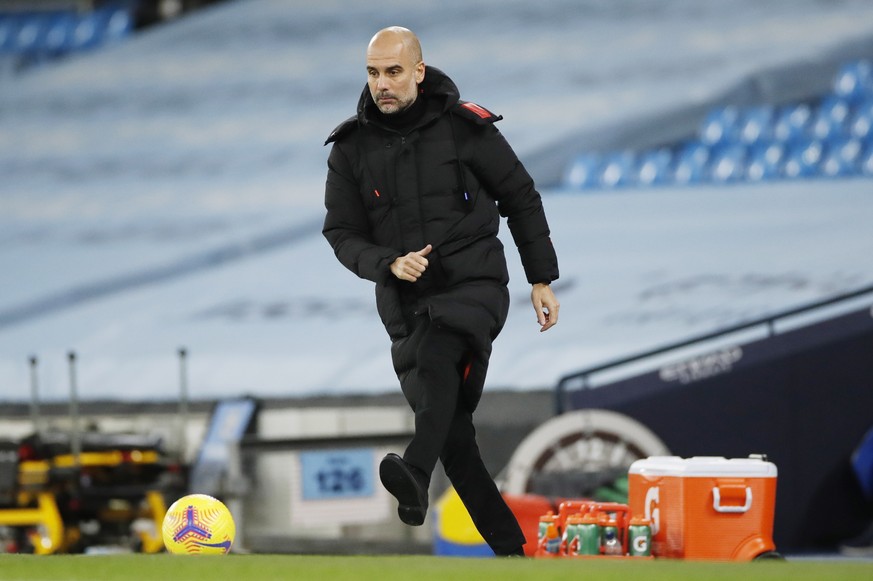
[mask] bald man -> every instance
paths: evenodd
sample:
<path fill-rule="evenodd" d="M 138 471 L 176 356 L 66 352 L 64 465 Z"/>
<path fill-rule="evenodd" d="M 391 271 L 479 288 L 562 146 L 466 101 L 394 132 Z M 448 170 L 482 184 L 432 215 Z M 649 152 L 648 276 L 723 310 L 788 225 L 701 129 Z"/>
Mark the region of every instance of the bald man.
<path fill-rule="evenodd" d="M 415 434 L 402 456 L 388 454 L 380 464 L 380 480 L 398 502 L 398 517 L 409 526 L 421 525 L 426 517 L 430 476 L 439 459 L 482 536 L 497 555 L 523 555 L 524 536 L 482 460 L 476 443 L 473 414 L 480 400 L 494 339 L 503 327 L 509 310 L 508 273 L 502 244 L 497 236 L 501 216 L 505 216 L 531 289 L 531 300 L 541 332 L 557 324 L 559 304 L 549 284 L 558 278 L 557 260 L 539 193 L 533 181 L 495 125 L 501 118 L 480 105 L 460 99 L 458 88 L 445 73 L 424 63 L 419 39 L 406 28 L 390 27 L 376 33 L 366 50 L 367 85 L 359 98 L 357 114 L 336 127 L 325 143 L 331 143 L 325 197 L 326 214 L 323 232 L 340 262 L 358 276 L 374 282 L 378 312 L 390 338 L 392 360 L 403 393 L 414 413 Z"/>

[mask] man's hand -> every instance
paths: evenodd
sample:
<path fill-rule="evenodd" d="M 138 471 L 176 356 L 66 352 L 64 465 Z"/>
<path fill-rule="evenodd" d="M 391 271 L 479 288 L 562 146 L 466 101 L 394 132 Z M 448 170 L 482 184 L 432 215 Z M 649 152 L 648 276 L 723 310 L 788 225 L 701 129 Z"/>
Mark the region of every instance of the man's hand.
<path fill-rule="evenodd" d="M 427 256 L 432 250 L 432 245 L 429 244 L 421 250 L 409 253 L 396 259 L 390 266 L 391 273 L 398 279 L 414 283 L 419 279 L 427 268 L 428 264 Z"/>
<path fill-rule="evenodd" d="M 551 289 L 550 285 L 542 283 L 532 285 L 531 300 L 536 313 L 538 322 L 541 326 L 540 332 L 546 331 L 558 323 L 558 319 L 559 303 Z"/>

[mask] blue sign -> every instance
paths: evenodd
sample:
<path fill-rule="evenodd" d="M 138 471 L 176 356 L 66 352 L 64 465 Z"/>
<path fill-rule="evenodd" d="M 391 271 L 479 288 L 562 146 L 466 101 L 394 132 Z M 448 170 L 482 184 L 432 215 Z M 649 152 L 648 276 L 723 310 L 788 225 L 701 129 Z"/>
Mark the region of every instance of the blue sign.
<path fill-rule="evenodd" d="M 364 497 L 371 497 L 374 493 L 374 453 L 372 449 L 347 449 L 341 450 L 302 452 L 300 456 L 302 470 L 303 500 L 325 500 Z"/>
<path fill-rule="evenodd" d="M 191 472 L 189 489 L 204 494 L 220 495 L 222 491 L 222 481 L 227 472 L 230 459 L 230 446 L 238 444 L 248 429 L 257 411 L 255 399 L 245 398 L 220 401 L 213 411 L 205 438 Z"/>

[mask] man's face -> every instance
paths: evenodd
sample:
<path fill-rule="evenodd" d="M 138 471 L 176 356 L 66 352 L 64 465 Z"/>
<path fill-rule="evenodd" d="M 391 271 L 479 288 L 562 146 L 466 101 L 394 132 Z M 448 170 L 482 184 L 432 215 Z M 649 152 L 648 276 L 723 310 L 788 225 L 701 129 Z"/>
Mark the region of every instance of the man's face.
<path fill-rule="evenodd" d="M 374 41 L 367 49 L 367 62 L 368 84 L 371 95 L 376 105 L 383 114 L 396 114 L 408 108 L 416 99 L 418 92 L 418 84 L 423 80 L 425 66 L 423 62 L 414 62 L 410 51 L 406 49 L 401 39 L 395 36 L 388 36 Z"/>

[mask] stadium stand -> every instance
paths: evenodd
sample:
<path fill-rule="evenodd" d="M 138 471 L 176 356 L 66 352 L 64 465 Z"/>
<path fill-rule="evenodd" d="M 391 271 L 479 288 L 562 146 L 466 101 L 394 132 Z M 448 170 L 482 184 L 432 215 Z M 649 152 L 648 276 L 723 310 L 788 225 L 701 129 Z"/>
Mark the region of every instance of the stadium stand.
<path fill-rule="evenodd" d="M 214 3 L 219 0 L 98 0 L 94 1 L 64 0 L 29 2 L 2 0 L 0 4 L 0 77 L 5 73 L 18 73 L 48 62 L 77 53 L 96 49 L 123 41 L 136 30 L 162 22 Z"/>
<path fill-rule="evenodd" d="M 705 116 L 693 138 L 641 151 L 581 152 L 567 170 L 564 185 L 573 190 L 608 190 L 631 186 L 685 185 L 706 183 L 723 184 L 743 181 L 860 176 L 873 176 L 873 66 L 869 60 L 855 60 L 843 64 L 833 80 L 831 92 L 813 100 L 779 105 L 763 104 L 742 107 L 731 104 L 712 108 Z"/>
<path fill-rule="evenodd" d="M 119 41 L 127 37 L 133 29 L 135 4 L 130 2 L 119 2 L 105 5 L 89 11 L 79 11 L 75 5 L 63 6 L 50 6 L 45 9 L 16 9 L 0 7 L 0 55 L 14 70 L 20 70 L 73 53 L 92 49 Z"/>

